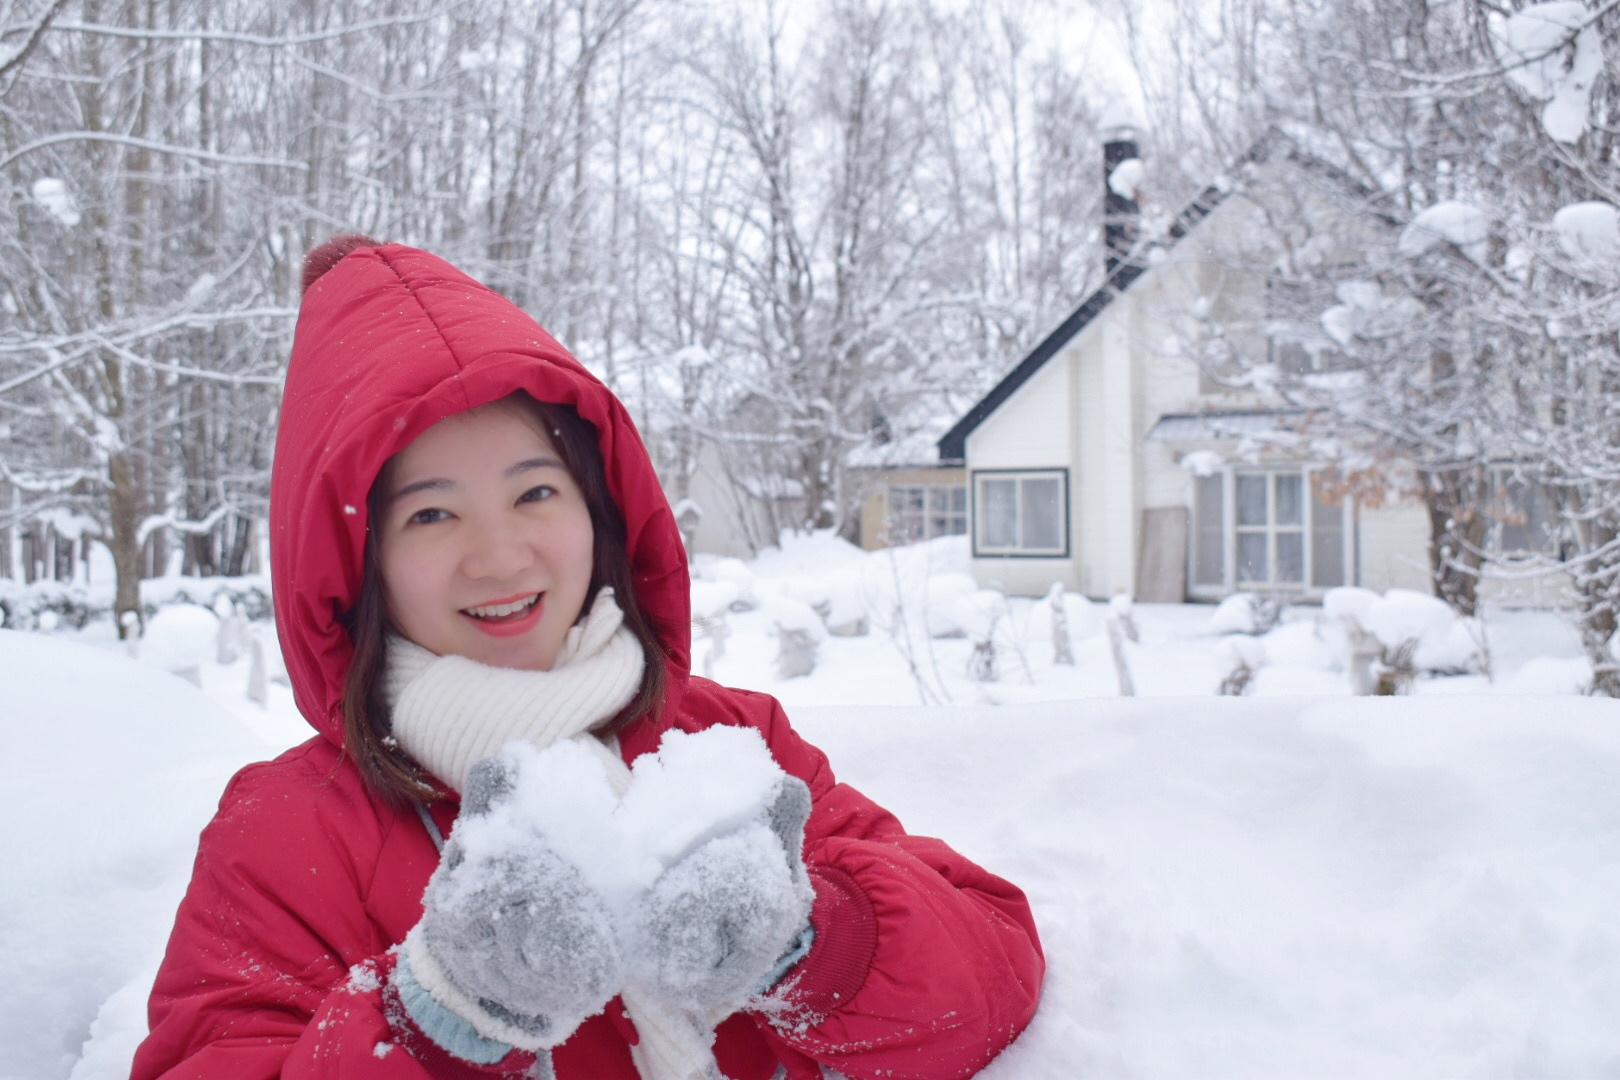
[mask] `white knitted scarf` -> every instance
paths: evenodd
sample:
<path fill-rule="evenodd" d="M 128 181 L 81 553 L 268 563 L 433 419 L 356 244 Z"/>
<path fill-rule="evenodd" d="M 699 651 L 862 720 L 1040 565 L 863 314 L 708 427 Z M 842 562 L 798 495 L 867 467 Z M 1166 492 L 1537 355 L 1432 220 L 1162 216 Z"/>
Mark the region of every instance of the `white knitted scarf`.
<path fill-rule="evenodd" d="M 625 708 L 639 688 L 645 662 L 641 644 L 623 624 L 623 614 L 609 589 L 603 589 L 587 615 L 570 630 L 551 670 L 527 671 L 491 667 L 457 655 L 439 656 L 399 636 L 389 638 L 385 693 L 391 706 L 393 735 L 412 758 L 459 793 L 463 791 L 473 764 L 496 755 L 506 743 L 520 739 L 542 750 L 562 739 L 576 739 L 601 759 L 611 784 L 621 798 L 629 788 L 632 774 L 617 752 L 590 730 Z M 713 1027 L 723 1016 L 691 1014 L 628 985 L 619 995 L 640 1039 L 630 1050 L 642 1080 L 722 1080 L 712 1054 Z M 460 996 L 453 986 L 429 988 L 452 999 Z M 480 1032 L 498 1039 L 513 1032 Z"/>

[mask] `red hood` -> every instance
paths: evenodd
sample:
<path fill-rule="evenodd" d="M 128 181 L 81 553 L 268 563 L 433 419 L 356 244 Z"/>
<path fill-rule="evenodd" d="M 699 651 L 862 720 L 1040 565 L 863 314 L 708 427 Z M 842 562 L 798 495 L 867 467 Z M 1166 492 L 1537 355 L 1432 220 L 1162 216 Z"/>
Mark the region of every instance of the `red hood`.
<path fill-rule="evenodd" d="M 319 732 L 341 745 L 341 690 L 353 649 L 337 617 L 353 604 L 360 584 L 369 486 L 384 462 L 436 422 L 522 389 L 541 401 L 573 405 L 598 430 L 611 492 L 625 519 L 637 594 L 670 657 L 671 691 L 677 691 L 689 668 L 689 582 L 680 534 L 647 452 L 626 410 L 607 388 L 515 305 L 433 255 L 401 245 L 358 248 L 313 282 L 304 297 L 285 383 L 272 477 L 270 505 L 272 583 L 278 634 L 299 710 Z"/>

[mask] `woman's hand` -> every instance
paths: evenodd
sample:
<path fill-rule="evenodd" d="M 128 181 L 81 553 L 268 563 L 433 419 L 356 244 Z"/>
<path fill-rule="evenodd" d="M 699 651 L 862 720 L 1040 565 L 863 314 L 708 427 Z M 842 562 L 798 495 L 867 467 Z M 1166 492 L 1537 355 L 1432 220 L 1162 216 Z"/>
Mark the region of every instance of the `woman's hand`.
<path fill-rule="evenodd" d="M 813 896 L 802 861 L 803 830 L 812 805 L 807 785 L 793 776 L 783 776 L 779 794 L 757 819 L 707 841 L 667 869 L 657 879 L 638 908 L 634 932 L 635 976 L 647 989 L 671 1001 L 697 1008 L 735 1007 L 765 991 L 808 946 L 808 918 Z"/>
<path fill-rule="evenodd" d="M 624 983 L 623 962 L 615 923 L 602 899 L 577 867 L 560 856 L 536 833 L 508 829 L 509 837 L 497 836 L 490 815 L 511 793 L 515 780 L 509 758 L 481 760 L 471 772 L 461 815 L 423 897 L 424 916 L 406 942 L 403 959 L 415 980 L 439 1006 L 468 1022 L 481 1036 L 529 1049 L 560 1044 L 584 1018 L 599 1012 Z M 412 1017 L 435 1042 L 432 1017 L 416 1016 Z"/>

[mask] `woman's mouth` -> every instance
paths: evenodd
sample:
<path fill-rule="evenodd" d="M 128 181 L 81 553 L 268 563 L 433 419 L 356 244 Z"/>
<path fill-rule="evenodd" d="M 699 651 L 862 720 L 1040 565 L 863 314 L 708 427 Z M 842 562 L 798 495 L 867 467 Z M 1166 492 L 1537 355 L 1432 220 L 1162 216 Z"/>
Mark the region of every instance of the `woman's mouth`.
<path fill-rule="evenodd" d="M 467 617 L 473 626 L 485 633 L 497 636 L 509 636 L 525 632 L 537 622 L 543 610 L 542 593 L 533 593 L 461 609 L 461 614 Z"/>
<path fill-rule="evenodd" d="M 539 601 L 539 594 L 535 593 L 510 600 L 475 606 L 462 609 L 463 613 L 480 620 L 496 622 L 514 620 L 526 614 Z"/>

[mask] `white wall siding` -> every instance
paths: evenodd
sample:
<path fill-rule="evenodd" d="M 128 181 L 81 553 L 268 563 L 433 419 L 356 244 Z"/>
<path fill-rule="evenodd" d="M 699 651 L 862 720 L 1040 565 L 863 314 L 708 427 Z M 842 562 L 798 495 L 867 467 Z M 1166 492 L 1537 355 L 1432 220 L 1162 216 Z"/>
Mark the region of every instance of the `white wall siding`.
<path fill-rule="evenodd" d="M 1427 560 L 1429 531 L 1428 518 L 1423 506 L 1415 500 L 1400 500 L 1375 508 L 1362 507 L 1359 516 L 1360 550 L 1360 585 L 1379 592 L 1396 587 L 1428 592 L 1432 589 Z"/>

